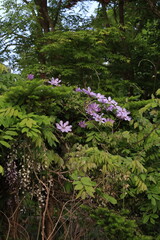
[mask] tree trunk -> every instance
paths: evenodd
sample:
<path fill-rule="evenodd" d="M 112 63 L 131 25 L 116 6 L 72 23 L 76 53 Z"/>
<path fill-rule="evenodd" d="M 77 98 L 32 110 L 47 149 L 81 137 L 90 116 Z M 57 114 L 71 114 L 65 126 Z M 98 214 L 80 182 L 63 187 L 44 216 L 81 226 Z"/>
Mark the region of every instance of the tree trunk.
<path fill-rule="evenodd" d="M 124 0 L 119 0 L 119 22 L 121 26 L 124 26 Z"/>
<path fill-rule="evenodd" d="M 47 0 L 35 0 L 35 4 L 37 8 L 38 16 L 38 20 L 40 25 L 43 32 L 46 33 L 50 31 L 50 26 L 49 17 L 48 13 Z"/>
<path fill-rule="evenodd" d="M 8 207 L 7 211 L 9 216 L 10 226 L 10 230 L 9 237 L 14 240 L 17 240 L 18 238 L 18 227 L 19 223 L 18 225 L 19 209 L 19 199 L 18 195 L 16 191 L 13 191 L 15 192 L 10 195 L 10 205 Z"/>
<path fill-rule="evenodd" d="M 45 235 L 47 240 L 54 240 L 53 234 L 55 233 L 53 231 L 52 233 L 54 226 L 53 218 L 54 212 L 54 203 L 52 197 L 50 196 L 48 204 L 47 213 L 45 219 Z"/>
<path fill-rule="evenodd" d="M 102 7 L 102 11 L 104 23 L 105 28 L 106 27 L 110 27 L 109 20 L 106 7 L 108 5 L 103 1 L 101 3 Z"/>

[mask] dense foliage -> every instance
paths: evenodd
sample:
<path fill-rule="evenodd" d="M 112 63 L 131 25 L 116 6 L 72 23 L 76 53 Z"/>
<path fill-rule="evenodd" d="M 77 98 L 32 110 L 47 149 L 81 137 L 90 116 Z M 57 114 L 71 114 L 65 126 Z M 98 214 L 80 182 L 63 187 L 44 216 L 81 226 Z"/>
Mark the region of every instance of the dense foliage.
<path fill-rule="evenodd" d="M 160 180 L 159 169 L 159 111 L 160 100 L 156 97 L 150 100 L 137 102 L 133 99 L 123 100 L 122 107 L 118 106 L 117 102 L 98 93 L 93 92 L 89 89 L 79 89 L 75 91 L 73 87 L 60 86 L 58 79 L 53 79 L 49 81 L 34 79 L 30 80 L 18 80 L 14 86 L 10 88 L 0 98 L 1 130 L 0 140 L 1 148 L 1 169 L 2 175 L 1 180 L 5 188 L 1 189 L 1 212 L 2 216 L 3 236 L 9 236 L 13 239 L 29 238 L 34 239 L 41 233 L 43 239 L 64 238 L 68 239 L 86 236 L 89 239 L 93 239 L 94 231 L 98 231 L 97 239 L 106 239 L 106 233 L 110 239 L 114 239 L 122 234 L 121 239 L 148 239 L 152 239 L 152 234 L 159 234 L 151 229 L 158 224 L 159 214 L 159 201 L 160 197 L 159 184 Z M 146 234 L 145 223 L 154 225 Z M 132 121 L 130 118 L 124 106 L 131 111 Z M 118 227 L 125 221 L 124 230 Z M 87 223 L 89 231 L 83 230 Z M 105 107 L 105 112 L 102 116 L 100 113 Z M 77 228 L 77 232 L 73 232 L 72 228 Z M 25 232 L 20 231 L 25 227 Z M 119 108 L 124 111 L 119 112 Z"/>
<path fill-rule="evenodd" d="M 0 18 L 0 43 L 1 58 L 0 71 L 0 178 L 1 182 L 0 195 L 0 239 L 5 240 L 83 240 L 113 240 L 159 240 L 160 232 L 159 228 L 160 220 L 160 119 L 159 44 L 160 2 L 147 0 L 126 1 L 120 0 L 101 0 L 94 16 L 89 17 L 74 12 L 74 7 L 77 3 L 84 8 L 84 3 L 73 0 L 65 1 L 25 0 L 21 1 L 7 0 L 2 3 L 4 15 Z M 10 73 L 12 68 L 18 70 L 17 74 Z M 4 65 L 5 61 L 9 61 L 10 67 Z"/>

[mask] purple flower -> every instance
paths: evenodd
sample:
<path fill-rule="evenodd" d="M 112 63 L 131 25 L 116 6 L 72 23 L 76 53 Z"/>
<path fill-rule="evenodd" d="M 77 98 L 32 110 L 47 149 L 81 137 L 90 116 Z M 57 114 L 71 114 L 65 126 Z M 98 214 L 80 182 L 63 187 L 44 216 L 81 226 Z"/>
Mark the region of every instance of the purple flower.
<path fill-rule="evenodd" d="M 90 87 L 86 88 L 88 89 L 82 88 L 84 89 L 78 88 L 76 88 L 75 91 L 78 92 L 82 92 L 92 97 L 96 97 L 97 94 L 93 92 L 92 92 Z"/>
<path fill-rule="evenodd" d="M 106 109 L 106 111 L 112 111 L 118 108 L 117 107 L 117 106 L 110 104 L 112 105 L 110 105 L 104 109 Z"/>
<path fill-rule="evenodd" d="M 101 111 L 101 107 L 100 109 L 99 104 L 96 103 L 92 103 L 88 105 L 86 109 L 86 112 L 91 115 L 95 112 L 97 112 Z"/>
<path fill-rule="evenodd" d="M 83 92 L 88 95 L 92 97 L 95 97 L 96 95 L 96 93 L 92 92 L 90 87 L 86 88 L 88 89 L 84 89 L 83 87 L 82 92 Z"/>
<path fill-rule="evenodd" d="M 57 78 L 53 79 L 55 78 L 51 78 L 51 79 L 52 80 L 47 82 L 50 83 L 52 85 L 57 86 L 61 86 L 58 84 L 62 81 Z"/>
<path fill-rule="evenodd" d="M 117 102 L 110 97 L 110 96 L 107 98 L 103 95 L 99 93 L 96 93 L 92 92 L 90 87 L 86 88 L 88 89 L 82 88 L 84 89 L 78 88 L 76 88 L 75 91 L 80 92 L 82 92 L 88 95 L 88 96 L 96 98 L 99 103 L 101 103 L 102 107 L 102 109 L 98 106 L 100 105 L 96 103 L 92 103 L 87 106 L 85 110 L 86 110 L 86 113 L 90 114 L 94 120 L 99 122 L 102 123 L 109 122 L 114 123 L 114 120 L 107 118 L 107 119 L 102 116 L 104 115 L 103 113 L 99 115 L 100 114 L 96 114 L 102 110 L 111 111 L 116 110 L 113 112 L 117 115 L 115 116 L 123 120 L 130 121 L 132 117 L 128 116 L 131 113 L 129 112 L 124 108 L 120 107 Z M 84 127 L 85 127 L 84 121 L 83 121 L 79 123 L 79 126 Z"/>
<path fill-rule="evenodd" d="M 76 88 L 75 91 L 78 92 L 82 92 L 82 89 L 80 88 Z"/>
<path fill-rule="evenodd" d="M 103 95 L 99 93 L 97 95 L 96 93 L 96 98 L 97 98 L 99 102 L 103 103 L 107 103 L 107 98 Z"/>
<path fill-rule="evenodd" d="M 15 162 L 16 161 L 11 161 L 7 162 L 7 167 L 5 175 L 6 173 L 6 179 L 10 186 L 12 185 L 17 181 L 18 177 L 17 166 Z"/>
<path fill-rule="evenodd" d="M 56 125 L 57 129 L 61 131 L 62 132 L 68 132 L 72 131 L 72 125 L 67 125 L 70 123 L 67 121 L 63 123 L 62 119 L 59 123 L 56 123 Z"/>
<path fill-rule="evenodd" d="M 95 113 L 92 115 L 94 120 L 101 123 L 105 123 L 107 120 L 107 119 L 102 117 L 103 115 L 104 114 L 99 115 L 96 113 Z"/>
<path fill-rule="evenodd" d="M 78 123 L 81 128 L 86 128 L 87 125 L 85 121 L 81 121 Z"/>
<path fill-rule="evenodd" d="M 117 109 L 117 105 L 118 106 L 116 101 L 111 99 L 111 97 L 107 97 L 109 98 L 106 98 L 106 104 L 110 105 L 105 108 L 107 111 L 114 111 L 112 110 Z"/>
<path fill-rule="evenodd" d="M 117 106 L 117 102 L 110 97 L 107 98 L 107 103 L 110 104 Z"/>
<path fill-rule="evenodd" d="M 116 116 L 121 119 L 123 120 L 130 121 L 131 119 L 132 118 L 127 115 L 131 113 L 126 110 L 126 109 L 119 106 L 117 106 L 116 109 L 117 109 Z"/>
<path fill-rule="evenodd" d="M 28 73 L 27 78 L 30 80 L 34 79 L 34 75 L 33 74 L 29 74 Z"/>

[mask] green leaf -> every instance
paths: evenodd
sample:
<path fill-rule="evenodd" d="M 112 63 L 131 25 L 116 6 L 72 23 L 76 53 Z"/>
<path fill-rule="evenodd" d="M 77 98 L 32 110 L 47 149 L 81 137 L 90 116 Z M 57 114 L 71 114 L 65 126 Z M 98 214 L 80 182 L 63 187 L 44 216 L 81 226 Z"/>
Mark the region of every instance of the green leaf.
<path fill-rule="evenodd" d="M 52 133 L 52 129 L 44 129 L 43 132 L 45 138 L 48 142 L 50 146 L 56 146 L 56 143 L 59 142 L 55 135 Z"/>
<path fill-rule="evenodd" d="M 76 185 L 75 185 L 74 189 L 77 190 L 82 190 L 83 189 L 83 185 L 81 183 Z"/>
<path fill-rule="evenodd" d="M 160 95 L 160 90 L 159 88 L 156 92 L 156 95 Z"/>
<path fill-rule="evenodd" d="M 4 133 L 12 136 L 17 136 L 19 134 L 17 132 L 8 130 L 9 131 L 7 131 Z"/>
<path fill-rule="evenodd" d="M 22 120 L 19 124 L 19 126 L 24 127 L 22 126 L 26 126 L 27 119 L 26 118 Z"/>
<path fill-rule="evenodd" d="M 77 172 L 76 174 L 75 172 L 71 174 L 71 177 L 72 179 L 77 181 L 79 178 L 77 174 Z"/>
<path fill-rule="evenodd" d="M 151 217 L 155 219 L 158 219 L 160 217 L 156 214 L 151 214 Z"/>
<path fill-rule="evenodd" d="M 152 194 L 148 194 L 147 196 L 149 200 L 150 199 L 152 198 Z"/>
<path fill-rule="evenodd" d="M 80 198 L 82 195 L 84 191 L 82 190 L 80 190 L 76 197 L 76 199 Z"/>
<path fill-rule="evenodd" d="M 145 174 L 141 174 L 140 176 L 143 181 L 147 180 L 146 179 L 146 175 Z"/>
<path fill-rule="evenodd" d="M 92 136 L 91 136 L 87 138 L 86 141 L 87 142 L 88 142 L 92 141 L 94 137 Z"/>
<path fill-rule="evenodd" d="M 90 196 L 93 197 L 95 196 L 93 194 L 95 191 L 93 187 L 85 186 L 86 193 Z"/>
<path fill-rule="evenodd" d="M 81 182 L 79 181 L 75 181 L 74 180 L 73 185 L 81 184 Z"/>
<path fill-rule="evenodd" d="M 26 122 L 26 126 L 30 128 L 32 128 L 32 125 L 35 125 L 36 123 L 33 119 L 29 118 L 28 118 Z"/>
<path fill-rule="evenodd" d="M 144 215 L 143 218 L 143 220 L 142 220 L 145 225 L 148 221 L 150 217 L 150 215 Z"/>
<path fill-rule="evenodd" d="M 63 168 L 64 164 L 64 160 L 56 153 L 52 150 L 48 150 L 47 153 L 47 158 L 45 162 L 46 165 L 47 163 L 48 168 L 52 162 L 53 162 L 59 166 L 62 166 Z"/>
<path fill-rule="evenodd" d="M 156 202 L 155 198 L 152 197 L 151 200 L 151 204 L 154 206 L 156 206 Z"/>
<path fill-rule="evenodd" d="M 83 191 L 81 194 L 81 198 L 84 199 L 86 198 L 86 192 Z"/>
<path fill-rule="evenodd" d="M 136 129 L 139 125 L 138 121 L 137 123 L 136 121 L 134 124 L 134 129 Z"/>
<path fill-rule="evenodd" d="M 109 194 L 104 193 L 103 192 L 102 197 L 111 203 L 115 205 L 116 203 L 117 205 L 117 201 L 114 197 L 107 195 Z"/>
<path fill-rule="evenodd" d="M 152 197 L 151 200 L 151 204 L 154 206 L 156 206 L 156 202 L 155 198 Z"/>
<path fill-rule="evenodd" d="M 120 199 L 124 199 L 126 197 L 127 193 L 125 192 L 120 195 Z"/>
<path fill-rule="evenodd" d="M 4 138 L 3 139 L 9 140 L 13 140 L 13 137 L 6 135 L 2 137 Z"/>
<path fill-rule="evenodd" d="M 2 166 L 0 164 L 0 172 L 3 176 L 4 174 L 4 170 Z"/>
<path fill-rule="evenodd" d="M 155 220 L 152 218 L 150 218 L 150 222 L 153 224 L 155 224 Z"/>
<path fill-rule="evenodd" d="M 82 176 L 81 181 L 84 185 L 91 186 L 95 186 L 96 184 L 94 181 L 93 183 L 89 177 L 83 177 Z"/>
<path fill-rule="evenodd" d="M 26 127 L 21 130 L 22 133 L 27 132 L 29 132 L 29 128 L 26 128 Z"/>
<path fill-rule="evenodd" d="M 153 196 L 156 200 L 160 200 L 160 196 L 155 194 Z"/>
<path fill-rule="evenodd" d="M 6 142 L 7 141 L 0 140 L 0 144 L 1 144 L 6 147 L 9 148 L 11 148 L 11 145 Z"/>
<path fill-rule="evenodd" d="M 36 147 L 40 147 L 39 148 L 42 146 L 43 140 L 39 135 L 35 140 Z M 33 138 L 33 140 L 34 140 L 34 139 Z"/>
<path fill-rule="evenodd" d="M 27 132 L 27 137 L 31 137 L 32 139 L 33 135 L 31 131 L 29 132 Z"/>

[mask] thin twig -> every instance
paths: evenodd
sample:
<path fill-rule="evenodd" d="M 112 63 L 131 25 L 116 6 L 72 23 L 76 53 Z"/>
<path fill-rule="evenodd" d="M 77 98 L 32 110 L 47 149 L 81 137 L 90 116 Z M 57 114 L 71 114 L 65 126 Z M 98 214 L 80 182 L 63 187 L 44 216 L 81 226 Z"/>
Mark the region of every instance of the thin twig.
<path fill-rule="evenodd" d="M 23 231 L 21 231 L 21 233 L 24 237 L 25 236 L 24 233 L 25 232 L 27 236 L 27 240 L 30 240 L 30 237 L 28 233 L 24 227 L 20 224 L 16 222 L 16 225 L 20 227 L 20 229 L 21 227 Z M 20 231 L 19 230 L 19 232 L 20 232 Z"/>
<path fill-rule="evenodd" d="M 66 205 L 70 202 L 72 202 L 76 200 L 74 199 L 70 199 L 72 200 L 68 200 L 63 206 L 61 210 L 60 214 L 56 223 L 51 233 L 47 239 L 48 240 L 50 240 L 50 238 L 53 234 L 58 224 L 59 223 L 62 216 L 62 214 L 64 210 L 65 208 L 66 210 Z M 77 204 L 81 202 L 81 200 L 77 203 Z M 57 200 L 55 197 L 54 198 Z"/>
<path fill-rule="evenodd" d="M 36 240 L 39 240 L 40 231 L 41 227 L 41 220 L 40 218 L 38 229 L 37 236 Z"/>
<path fill-rule="evenodd" d="M 49 200 L 50 190 L 43 181 L 39 178 L 35 172 L 34 172 L 36 177 L 41 184 L 45 187 L 47 194 L 46 202 L 44 211 L 42 217 L 42 240 L 45 240 L 45 217 L 47 212 Z"/>
<path fill-rule="evenodd" d="M 23 197 L 17 206 L 14 212 L 13 213 L 9 218 L 10 219 L 14 217 L 14 216 L 17 212 L 21 204 L 24 199 L 24 197 Z"/>
<path fill-rule="evenodd" d="M 11 224 L 9 219 L 6 214 L 1 211 L 0 212 L 1 213 L 4 215 L 8 222 L 8 230 L 6 238 L 6 240 L 8 240 L 11 228 Z"/>

